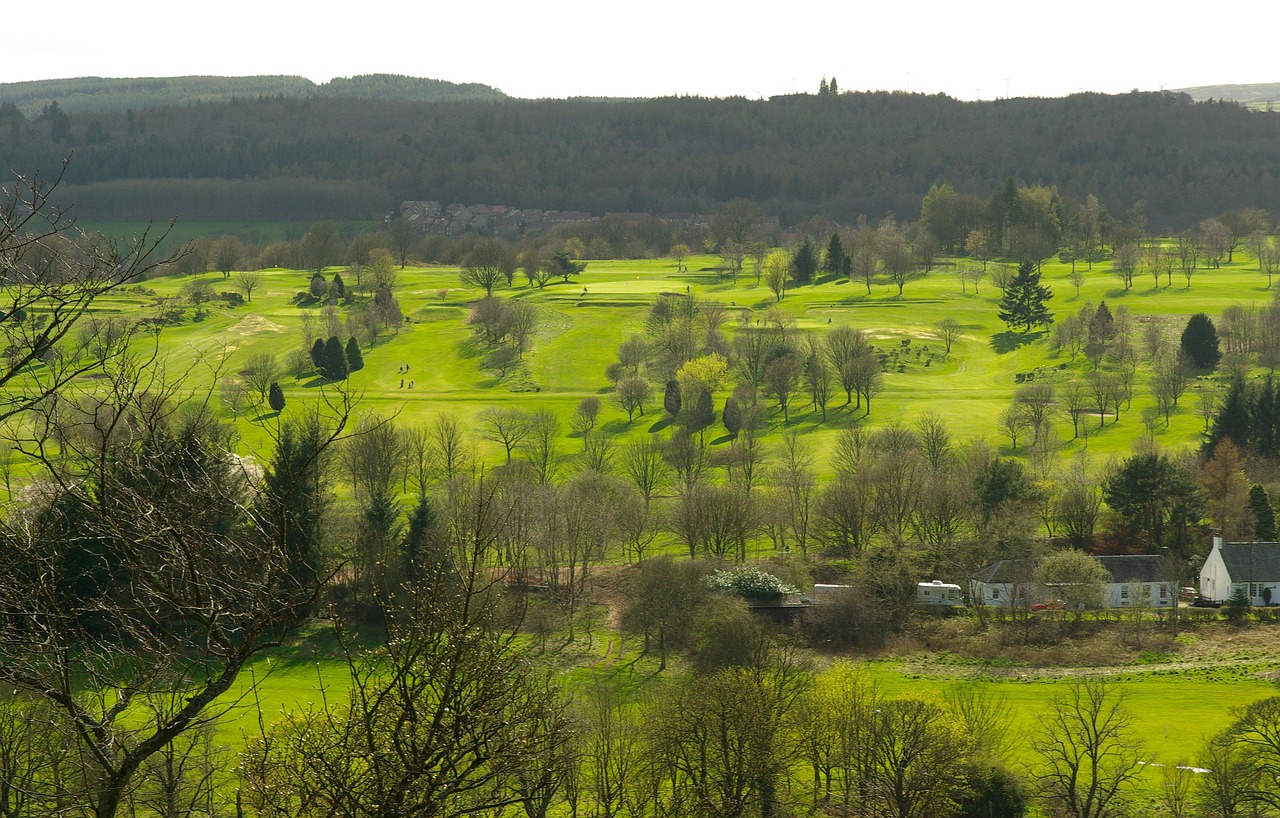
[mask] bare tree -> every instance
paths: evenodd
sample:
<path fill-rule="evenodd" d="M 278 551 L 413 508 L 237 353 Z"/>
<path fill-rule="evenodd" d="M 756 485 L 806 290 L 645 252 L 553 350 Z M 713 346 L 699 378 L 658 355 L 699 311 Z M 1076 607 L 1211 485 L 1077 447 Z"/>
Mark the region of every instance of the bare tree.
<path fill-rule="evenodd" d="M 225 279 L 230 277 L 230 273 L 243 261 L 245 254 L 245 248 L 238 237 L 231 235 L 222 236 L 213 246 L 211 254 L 212 269 L 222 273 Z"/>
<path fill-rule="evenodd" d="M 244 294 L 247 301 L 252 302 L 252 292 L 258 288 L 262 277 L 260 272 L 251 270 L 237 271 L 235 285 Z"/>
<path fill-rule="evenodd" d="M 621 455 L 621 467 L 624 474 L 636 487 L 643 498 L 645 509 L 649 509 L 653 497 L 667 482 L 670 476 L 671 470 L 664 456 L 662 444 L 652 438 L 642 438 L 628 443 L 623 449 Z"/>
<path fill-rule="evenodd" d="M 1124 693 L 1101 679 L 1081 679 L 1072 682 L 1067 689 L 1057 696 L 1041 723 L 1041 730 L 1033 745 L 1045 765 L 1038 776 L 1041 791 L 1046 800 L 1074 818 L 1105 818 L 1133 785 L 1140 771 L 1137 742 L 1132 735 L 1132 720 L 1124 705 Z"/>
<path fill-rule="evenodd" d="M 267 392 L 272 382 L 278 381 L 281 375 L 281 370 L 275 355 L 269 352 L 254 353 L 249 357 L 241 374 L 247 387 L 257 393 L 259 402 L 265 400 Z"/>
<path fill-rule="evenodd" d="M 506 456 L 506 462 L 510 465 L 512 453 L 530 432 L 530 419 L 528 414 L 514 407 L 490 407 L 480 412 L 479 419 L 482 425 L 481 436 L 485 439 L 503 445 Z"/>
<path fill-rule="evenodd" d="M 555 413 L 541 408 L 526 418 L 520 450 L 523 458 L 532 468 L 540 483 L 544 485 L 554 483 L 559 471 L 562 458 L 558 448 L 558 439 L 561 433 L 560 421 Z"/>
<path fill-rule="evenodd" d="M 183 400 L 181 383 L 167 383 L 154 361 L 123 354 L 112 361 L 109 379 L 98 389 L 46 403 L 35 419 L 36 439 L 23 441 L 21 449 L 48 483 L 42 501 L 23 513 L 6 513 L 3 535 L 7 545 L 0 568 L 0 605 L 7 613 L 0 627 L 0 679 L 43 699 L 83 763 L 83 786 L 73 797 L 97 818 L 117 815 L 144 765 L 176 740 L 216 718 L 225 706 L 218 703 L 254 656 L 279 644 L 312 606 L 325 576 L 317 557 L 321 457 L 343 429 L 350 403 L 340 400 L 338 420 L 327 428 L 318 422 L 307 438 L 282 432 L 271 466 L 259 481 L 229 455 L 230 432 L 215 420 L 206 394 Z"/>
<path fill-rule="evenodd" d="M 486 239 L 477 243 L 467 258 L 460 275 L 461 282 L 466 286 L 484 289 L 486 296 L 492 296 L 493 289 L 505 283 L 509 283 L 515 268 L 515 257 L 505 243 L 495 239 Z"/>
<path fill-rule="evenodd" d="M 445 818 L 482 814 L 534 800 L 547 801 L 562 782 L 563 769 L 547 769 L 548 760 L 563 759 L 569 737 L 564 705 L 549 679 L 535 672 L 520 656 L 516 646 L 521 612 L 503 605 L 501 587 L 506 575 L 492 570 L 509 513 L 491 481 L 480 475 L 455 499 L 447 559 L 426 567 L 420 586 L 404 591 L 402 609 L 386 612 L 388 634 L 385 644 L 365 654 L 344 638 L 350 693 L 341 701 L 323 703 L 292 714 L 249 743 L 242 760 L 247 801 L 264 816 L 308 818 L 335 815 L 430 815 Z"/>
<path fill-rule="evenodd" d="M 101 360 L 73 358 L 59 354 L 64 341 L 73 339 L 72 332 L 100 298 L 143 279 L 158 265 L 172 261 L 159 255 L 156 249 L 168 231 L 157 236 L 147 232 L 123 246 L 106 238 L 79 232 L 54 199 L 66 163 L 59 173 L 49 182 L 37 176 L 16 176 L 0 198 L 0 267 L 7 271 L 2 303 L 5 320 L 0 321 L 0 340 L 8 351 L 0 363 L 0 421 L 26 410 L 61 391 L 75 379 L 104 365 Z"/>

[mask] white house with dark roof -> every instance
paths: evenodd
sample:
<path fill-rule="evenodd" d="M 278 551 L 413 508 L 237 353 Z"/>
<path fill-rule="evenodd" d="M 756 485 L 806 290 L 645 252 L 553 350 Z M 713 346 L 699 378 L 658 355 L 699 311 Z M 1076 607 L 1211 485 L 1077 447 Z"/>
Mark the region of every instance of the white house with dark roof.
<path fill-rule="evenodd" d="M 1244 590 L 1253 605 L 1280 604 L 1280 542 L 1225 542 L 1222 537 L 1215 536 L 1212 549 L 1200 572 L 1199 592 L 1202 597 L 1219 602 L 1227 602 L 1239 588 Z"/>
<path fill-rule="evenodd" d="M 1112 576 L 1106 591 L 1106 606 L 1110 608 L 1132 607 L 1139 604 L 1155 607 L 1169 607 L 1176 602 L 1179 590 L 1178 577 L 1166 570 L 1167 562 L 1165 558 L 1157 555 L 1118 555 L 1093 557 Z"/>
<path fill-rule="evenodd" d="M 1110 576 L 1104 595 L 1104 607 L 1119 608 L 1138 606 L 1169 607 L 1177 600 L 1178 581 L 1164 570 L 1165 558 L 1153 555 L 1092 556 Z M 1007 606 L 1017 598 L 1032 602 L 1047 602 L 1054 594 L 1038 586 L 1035 580 L 1035 563 L 1029 560 L 1000 560 L 985 567 L 974 576 L 970 589 L 972 603 L 990 606 Z"/>

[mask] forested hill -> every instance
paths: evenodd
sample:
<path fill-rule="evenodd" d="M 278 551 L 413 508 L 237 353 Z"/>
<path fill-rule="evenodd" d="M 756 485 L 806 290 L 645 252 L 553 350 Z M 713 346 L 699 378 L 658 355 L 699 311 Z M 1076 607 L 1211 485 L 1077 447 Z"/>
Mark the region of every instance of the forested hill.
<path fill-rule="evenodd" d="M 192 106 L 99 113 L 74 113 L 57 106 L 27 117 L 13 105 L 0 106 L 0 154 L 8 169 L 49 171 L 74 150 L 66 194 L 88 220 L 179 216 L 184 220 L 360 218 L 383 215 L 407 198 L 585 211 L 712 212 L 732 198 L 748 198 L 789 225 L 820 214 L 848 224 L 859 215 L 918 218 L 921 198 L 934 183 L 948 181 L 960 192 L 988 196 L 1010 177 L 1022 184 L 1056 185 L 1064 199 L 1081 201 L 1092 193 L 1117 215 L 1144 199 L 1151 230 L 1179 229 L 1235 207 L 1260 207 L 1280 214 L 1280 115 L 1229 103 L 1197 103 L 1182 94 L 1139 93 L 975 102 L 901 93 L 778 96 L 770 100 L 674 98 L 632 101 L 533 100 L 421 103 L 369 99 L 260 97 Z"/>
<path fill-rule="evenodd" d="M 38 115 L 54 101 L 67 113 L 135 110 L 169 106 L 174 107 L 264 96 L 300 98 L 311 97 L 352 97 L 425 102 L 503 99 L 505 94 L 489 86 L 474 83 L 460 84 L 440 80 L 393 75 L 379 74 L 340 78 L 319 85 L 301 76 L 268 76 L 234 77 L 197 76 L 164 78 L 106 78 L 92 77 L 0 84 L 0 104 L 12 103 L 27 116 Z"/>

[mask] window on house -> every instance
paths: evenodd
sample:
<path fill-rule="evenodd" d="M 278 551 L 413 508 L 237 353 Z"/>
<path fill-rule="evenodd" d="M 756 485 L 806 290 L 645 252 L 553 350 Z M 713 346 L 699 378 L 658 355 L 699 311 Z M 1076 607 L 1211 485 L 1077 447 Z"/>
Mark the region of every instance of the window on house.
<path fill-rule="evenodd" d="M 1128 599 L 1130 595 L 1129 592 L 1130 588 L 1126 585 L 1121 587 L 1120 591 L 1120 595 L 1121 599 Z"/>

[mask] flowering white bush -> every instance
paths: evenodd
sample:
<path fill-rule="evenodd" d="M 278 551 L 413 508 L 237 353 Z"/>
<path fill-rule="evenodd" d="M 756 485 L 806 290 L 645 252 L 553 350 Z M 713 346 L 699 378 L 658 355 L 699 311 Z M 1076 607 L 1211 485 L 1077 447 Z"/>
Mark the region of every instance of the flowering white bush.
<path fill-rule="evenodd" d="M 731 571 L 716 570 L 707 580 L 708 586 L 714 590 L 730 591 L 747 598 L 771 598 L 799 592 L 794 586 L 786 585 L 777 577 L 754 566 L 741 566 Z"/>

